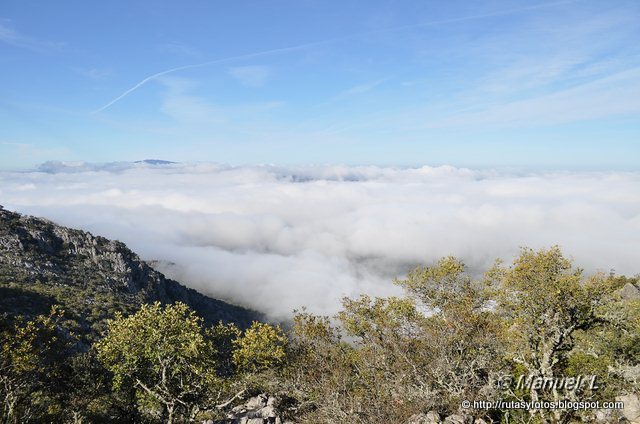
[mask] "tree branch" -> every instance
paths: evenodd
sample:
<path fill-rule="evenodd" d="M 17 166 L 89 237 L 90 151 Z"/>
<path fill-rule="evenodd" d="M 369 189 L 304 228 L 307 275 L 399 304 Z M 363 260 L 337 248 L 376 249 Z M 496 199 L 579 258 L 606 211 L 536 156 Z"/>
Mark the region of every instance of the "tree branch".
<path fill-rule="evenodd" d="M 235 394 L 232 398 L 221 404 L 214 406 L 218 409 L 223 409 L 237 399 L 241 398 L 245 393 L 246 389 L 247 388 L 243 389 L 239 392 Z"/>

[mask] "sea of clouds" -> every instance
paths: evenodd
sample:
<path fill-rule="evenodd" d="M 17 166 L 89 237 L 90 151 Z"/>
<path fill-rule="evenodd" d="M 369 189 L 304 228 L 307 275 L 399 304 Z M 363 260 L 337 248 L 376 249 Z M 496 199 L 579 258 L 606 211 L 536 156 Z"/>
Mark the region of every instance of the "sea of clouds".
<path fill-rule="evenodd" d="M 399 293 L 391 281 L 419 263 L 430 263 L 442 256 L 453 255 L 464 259 L 472 272 L 486 269 L 497 257 L 510 261 L 522 246 L 537 248 L 558 244 L 583 269 L 633 275 L 640 271 L 640 172 L 556 172 L 540 173 L 461 169 L 448 166 L 411 168 L 328 166 L 285 167 L 269 166 L 230 166 L 210 163 L 184 164 L 117 163 L 107 164 L 49 163 L 29 172 L 0 172 L 0 203 L 7 209 L 47 218 L 55 222 L 125 242 L 144 259 L 161 261 L 156 266 L 170 277 L 210 295 L 258 309 L 279 319 L 288 317 L 292 310 L 306 305 L 311 312 L 331 314 L 339 308 L 341 297 L 361 294 L 386 295 Z"/>

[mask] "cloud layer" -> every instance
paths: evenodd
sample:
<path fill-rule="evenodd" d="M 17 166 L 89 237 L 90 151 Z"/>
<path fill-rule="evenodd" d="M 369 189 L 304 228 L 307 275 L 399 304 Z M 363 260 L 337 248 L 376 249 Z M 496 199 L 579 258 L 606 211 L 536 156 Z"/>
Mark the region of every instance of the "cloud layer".
<path fill-rule="evenodd" d="M 601 270 L 633 275 L 640 272 L 636 257 L 640 247 L 640 173 L 605 172 L 512 173 L 463 169 L 444 166 L 403 169 L 375 167 L 320 166 L 282 168 L 273 166 L 237 167 L 215 164 L 174 164 L 160 165 L 117 163 L 108 165 L 47 163 L 35 172 L 0 172 L 0 202 L 5 208 L 48 218 L 59 223 L 124 241 L 144 258 L 162 261 L 158 267 L 170 276 L 205 293 L 250 306 L 283 319 L 295 308 L 306 306 L 313 312 L 332 313 L 337 309 L 340 297 L 365 292 L 379 296 L 397 292 L 391 281 L 411 267 L 450 254 L 463 258 L 472 270 L 481 270 L 498 257 L 510 260 L 521 246 L 542 247 L 558 244 L 586 271 Z"/>

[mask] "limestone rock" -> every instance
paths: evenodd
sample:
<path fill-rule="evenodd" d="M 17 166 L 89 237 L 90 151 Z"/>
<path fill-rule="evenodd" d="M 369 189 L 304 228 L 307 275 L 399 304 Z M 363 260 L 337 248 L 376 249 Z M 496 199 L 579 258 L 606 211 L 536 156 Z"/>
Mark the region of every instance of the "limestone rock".
<path fill-rule="evenodd" d="M 233 408 L 228 414 L 226 419 L 216 424 L 282 424 L 282 422 L 278 408 L 278 402 L 277 398 L 264 394 L 260 394 L 249 399 L 244 403 Z"/>
<path fill-rule="evenodd" d="M 465 417 L 459 414 L 454 414 L 445 418 L 444 422 L 442 423 L 447 424 L 465 424 Z"/>
<path fill-rule="evenodd" d="M 629 282 L 625 284 L 625 286 L 621 289 L 620 293 L 621 297 L 626 300 L 640 300 L 640 289 L 631 283 Z"/>
<path fill-rule="evenodd" d="M 406 424 L 439 424 L 442 422 L 439 415 L 434 411 L 430 411 L 426 413 L 415 414 L 410 417 Z"/>
<path fill-rule="evenodd" d="M 593 417 L 590 418 L 593 419 L 595 423 L 600 424 L 605 424 L 613 422 L 615 422 L 614 413 L 614 411 L 610 410 L 600 409 L 594 410 Z"/>
<path fill-rule="evenodd" d="M 624 402 L 624 409 L 621 411 L 623 416 L 632 424 L 640 424 L 640 397 L 636 394 L 628 394 L 626 395 L 617 397 L 616 400 Z"/>
<path fill-rule="evenodd" d="M 637 366 L 628 366 L 622 367 L 621 371 L 624 378 L 635 385 L 639 384 L 640 382 L 640 365 L 635 365 Z"/>

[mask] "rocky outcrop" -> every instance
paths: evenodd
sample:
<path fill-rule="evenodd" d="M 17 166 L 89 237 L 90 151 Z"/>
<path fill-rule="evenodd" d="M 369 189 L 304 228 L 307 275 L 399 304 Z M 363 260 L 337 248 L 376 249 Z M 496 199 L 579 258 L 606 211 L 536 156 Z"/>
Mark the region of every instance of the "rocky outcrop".
<path fill-rule="evenodd" d="M 616 400 L 624 402 L 624 408 L 621 412 L 623 416 L 627 419 L 630 424 L 640 424 L 640 395 L 631 393 L 623 396 L 617 397 Z"/>
<path fill-rule="evenodd" d="M 289 422 L 283 421 L 278 406 L 279 402 L 276 397 L 265 394 L 261 394 L 251 398 L 242 404 L 235 407 L 228 413 L 226 419 L 216 421 L 210 420 L 202 422 L 202 424 L 292 424 Z"/>

